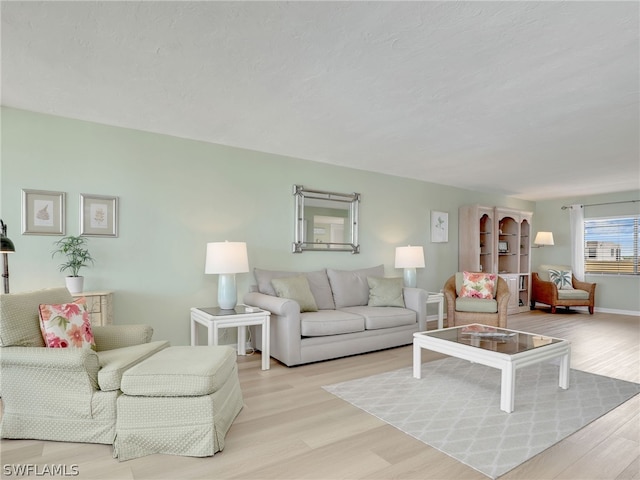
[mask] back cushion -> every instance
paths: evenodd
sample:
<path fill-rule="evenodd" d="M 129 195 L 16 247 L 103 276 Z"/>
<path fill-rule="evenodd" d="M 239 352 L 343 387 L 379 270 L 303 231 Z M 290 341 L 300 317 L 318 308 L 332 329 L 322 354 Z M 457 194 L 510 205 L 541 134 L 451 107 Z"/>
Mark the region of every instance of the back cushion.
<path fill-rule="evenodd" d="M 348 271 L 340 270 L 327 269 L 327 273 L 331 287 L 336 308 L 367 305 L 369 300 L 369 285 L 366 277 L 384 277 L 384 265 L 364 269 Z"/>
<path fill-rule="evenodd" d="M 271 280 L 275 278 L 283 278 L 301 275 L 305 275 L 314 298 L 318 309 L 335 309 L 335 306 L 326 270 L 322 270 L 313 272 L 297 272 L 275 271 L 266 270 L 255 268 L 254 273 L 258 286 L 258 292 L 269 295 L 277 296 L 276 292 L 272 285 Z"/>
<path fill-rule="evenodd" d="M 0 343 L 3 347 L 10 346 L 44 347 L 45 345 L 40 327 L 39 304 L 60 304 L 73 302 L 73 298 L 66 288 L 53 288 L 24 293 L 8 294 L 0 295 Z"/>
<path fill-rule="evenodd" d="M 544 265 L 540 265 L 537 272 L 540 279 L 544 281 L 550 281 L 549 271 L 550 269 L 557 270 L 562 270 L 566 271 L 571 270 L 571 266 L 565 265 L 546 265 L 542 264 Z"/>

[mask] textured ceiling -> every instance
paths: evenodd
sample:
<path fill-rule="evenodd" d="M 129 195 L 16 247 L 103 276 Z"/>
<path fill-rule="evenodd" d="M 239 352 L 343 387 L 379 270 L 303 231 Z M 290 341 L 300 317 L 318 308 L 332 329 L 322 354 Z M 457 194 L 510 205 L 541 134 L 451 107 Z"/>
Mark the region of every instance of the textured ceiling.
<path fill-rule="evenodd" d="M 532 200 L 640 189 L 639 104 L 639 2 L 59 2 L 3 1 L 2 6 L 2 104 L 6 106 L 285 155 Z"/>

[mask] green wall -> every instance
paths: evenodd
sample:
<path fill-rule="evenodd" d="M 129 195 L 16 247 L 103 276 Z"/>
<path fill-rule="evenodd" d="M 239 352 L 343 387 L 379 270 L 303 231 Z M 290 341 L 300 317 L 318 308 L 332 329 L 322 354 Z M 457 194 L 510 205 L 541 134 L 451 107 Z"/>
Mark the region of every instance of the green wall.
<path fill-rule="evenodd" d="M 476 203 L 534 210 L 536 204 L 499 195 L 478 193 L 452 187 L 225 146 L 62 118 L 2 107 L 2 139 L 0 173 L 0 214 L 18 251 L 10 256 L 11 292 L 64 285 L 63 274 L 57 271 L 58 259 L 51 259 L 52 242 L 60 237 L 21 235 L 21 189 L 36 189 L 66 192 L 66 234 L 79 234 L 79 193 L 119 196 L 120 205 L 119 238 L 88 238 L 96 266 L 84 270 L 86 290 L 113 289 L 116 323 L 150 323 L 155 329 L 157 339 L 169 339 L 176 345 L 189 343 L 189 307 L 215 305 L 217 296 L 217 275 L 204 275 L 204 260 L 207 241 L 247 241 L 250 267 L 303 271 L 325 267 L 348 269 L 384 264 L 387 276 L 401 276 L 403 271 L 393 268 L 395 246 L 424 245 L 427 268 L 418 270 L 418 286 L 437 291 L 457 268 L 457 212 L 460 205 Z M 361 193 L 360 230 L 361 255 L 342 252 L 320 252 L 290 253 L 294 230 L 292 185 L 297 184 L 316 189 Z M 429 217 L 431 210 L 449 212 L 449 243 L 430 243 Z M 237 275 L 240 299 L 254 281 L 252 273 Z M 551 228 L 536 214 L 532 222 L 536 231 L 538 222 L 561 236 L 559 228 Z M 553 202 L 543 202 L 544 214 L 553 210 Z"/>

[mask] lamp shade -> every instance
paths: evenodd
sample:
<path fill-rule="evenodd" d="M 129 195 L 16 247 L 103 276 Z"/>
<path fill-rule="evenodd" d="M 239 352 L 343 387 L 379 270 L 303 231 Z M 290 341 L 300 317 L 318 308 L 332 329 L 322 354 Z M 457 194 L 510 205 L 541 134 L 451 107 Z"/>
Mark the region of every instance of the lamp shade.
<path fill-rule="evenodd" d="M 397 247 L 395 255 L 395 268 L 424 268 L 425 264 L 423 248 L 422 246 L 408 246 L 404 247 Z"/>
<path fill-rule="evenodd" d="M 551 232 L 545 232 L 541 231 L 536 234 L 536 236 L 534 242 L 534 244 L 539 245 L 554 245 L 553 233 Z"/>
<path fill-rule="evenodd" d="M 0 253 L 6 253 L 15 252 L 15 247 L 13 243 L 6 235 L 7 231 L 7 227 L 5 223 L 0 219 Z"/>
<path fill-rule="evenodd" d="M 212 242 L 207 244 L 205 271 L 206 274 L 231 274 L 249 272 L 247 251 L 245 242 Z"/>

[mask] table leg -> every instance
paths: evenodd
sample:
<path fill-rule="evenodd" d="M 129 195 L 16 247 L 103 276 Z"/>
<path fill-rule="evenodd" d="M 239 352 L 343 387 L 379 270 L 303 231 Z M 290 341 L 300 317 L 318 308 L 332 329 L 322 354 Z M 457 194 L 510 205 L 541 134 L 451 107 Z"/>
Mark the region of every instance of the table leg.
<path fill-rule="evenodd" d="M 500 409 L 508 413 L 513 412 L 514 408 L 515 386 L 515 375 L 516 371 L 514 368 L 512 363 L 508 362 L 502 367 L 501 392 L 501 402 Z"/>
<path fill-rule="evenodd" d="M 198 339 L 197 324 L 193 318 L 192 317 L 190 322 L 191 326 L 191 346 L 195 346 L 198 345 Z"/>
<path fill-rule="evenodd" d="M 238 329 L 238 355 L 246 355 L 246 331 L 247 327 L 245 326 L 239 326 Z"/>
<path fill-rule="evenodd" d="M 218 329 L 217 325 L 213 324 L 214 325 L 209 325 L 208 330 L 208 345 L 211 346 L 217 346 L 219 338 L 218 337 Z"/>
<path fill-rule="evenodd" d="M 262 325 L 262 349 L 261 353 L 262 359 L 262 370 L 268 370 L 270 367 L 270 325 L 269 316 L 263 320 Z"/>
<path fill-rule="evenodd" d="M 421 348 L 414 339 L 413 346 L 413 377 L 419 379 L 421 378 Z"/>
<path fill-rule="evenodd" d="M 563 389 L 569 389 L 570 365 L 570 352 L 561 357 L 559 372 L 559 387 Z"/>

